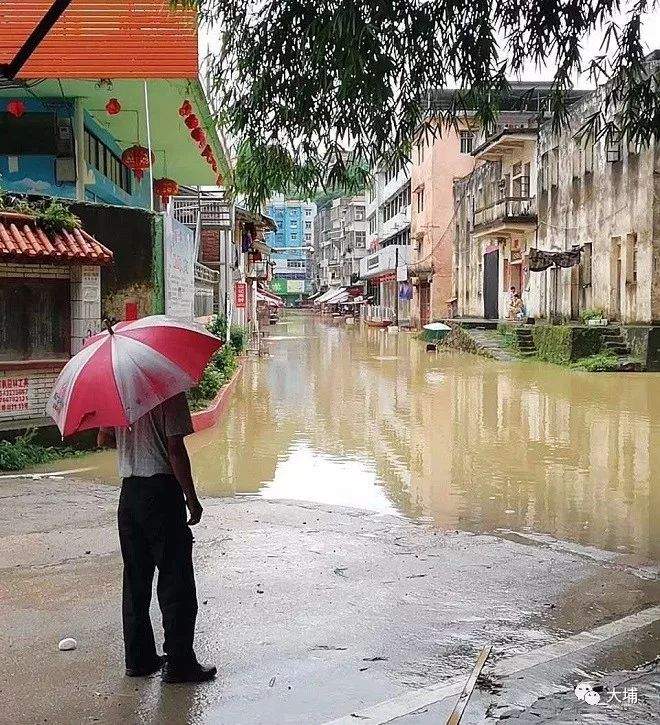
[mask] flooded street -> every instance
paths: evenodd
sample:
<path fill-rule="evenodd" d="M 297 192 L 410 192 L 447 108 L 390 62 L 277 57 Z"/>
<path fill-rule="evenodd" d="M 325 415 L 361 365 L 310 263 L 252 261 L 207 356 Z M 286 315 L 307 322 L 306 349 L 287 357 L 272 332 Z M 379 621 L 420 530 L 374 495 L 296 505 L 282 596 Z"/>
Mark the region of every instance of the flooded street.
<path fill-rule="evenodd" d="M 226 416 L 216 428 L 189 438 L 195 476 L 202 494 L 214 496 L 253 494 L 272 499 L 289 499 L 350 507 L 432 521 L 442 529 L 529 534 L 544 542 L 559 539 L 610 551 L 629 552 L 643 558 L 660 559 L 660 377 L 647 375 L 586 374 L 531 361 L 504 364 L 457 352 L 426 353 L 425 344 L 409 334 L 389 335 L 379 329 L 339 327 L 304 314 L 289 312 L 282 324 L 269 328 L 265 357 L 249 360 Z M 114 453 L 99 453 L 79 463 L 97 468 L 87 475 L 116 481 Z"/>
<path fill-rule="evenodd" d="M 517 716 L 520 723 L 559 711 L 590 716 L 572 690 L 586 676 L 639 684 L 640 710 L 622 720 L 615 708 L 597 712 L 600 722 L 645 722 L 656 709 L 654 664 L 660 641 L 658 570 L 658 412 L 660 379 L 652 375 L 586 374 L 529 362 L 505 364 L 458 352 L 429 353 L 414 335 L 340 326 L 300 313 L 288 313 L 264 340 L 266 355 L 248 358 L 229 406 L 216 427 L 187 439 L 204 507 L 203 520 L 193 529 L 198 608 L 196 649 L 202 660 L 218 663 L 219 679 L 197 689 L 161 687 L 157 677 L 135 683 L 123 676 L 120 609 L 122 570 L 116 519 L 118 493 L 114 451 L 101 452 L 51 466 L 51 475 L 4 477 L 0 515 L 0 614 L 6 623 L 0 645 L 9 655 L 0 662 L 0 687 L 20 714 L 12 722 L 115 722 L 215 724 L 393 722 L 429 725 L 446 720 L 482 647 L 492 646 L 483 681 L 473 695 L 463 721 L 471 725 Z M 65 636 L 78 639 L 76 652 L 58 653 L 57 642 Z M 33 679 L 45 684 L 34 692 Z"/>

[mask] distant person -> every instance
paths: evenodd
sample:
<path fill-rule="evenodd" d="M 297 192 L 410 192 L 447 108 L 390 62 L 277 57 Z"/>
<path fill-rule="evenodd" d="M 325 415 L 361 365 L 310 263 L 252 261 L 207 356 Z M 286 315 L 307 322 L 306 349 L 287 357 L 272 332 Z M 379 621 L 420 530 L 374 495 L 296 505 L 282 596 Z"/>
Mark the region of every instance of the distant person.
<path fill-rule="evenodd" d="M 516 288 L 515 286 L 511 286 L 507 294 L 507 302 L 509 309 L 514 304 L 516 293 Z"/>
<path fill-rule="evenodd" d="M 118 528 L 124 568 L 122 609 L 126 675 L 132 677 L 150 676 L 162 668 L 162 682 L 202 682 L 216 677 L 216 667 L 199 665 L 193 649 L 195 623 L 198 608 L 192 558 L 193 537 L 189 527 L 199 522 L 203 512 L 192 479 L 190 462 L 183 438 L 193 432 L 191 417 L 185 394 L 181 393 L 164 402 L 140 418 L 130 428 L 100 428 L 97 441 L 100 446 L 117 446 L 119 472 L 123 480 L 118 509 Z M 154 573 L 158 568 L 157 591 L 164 629 L 164 656 L 157 654 L 149 611 Z M 191 517 L 186 522 L 186 506 Z"/>
<path fill-rule="evenodd" d="M 510 319 L 521 320 L 525 317 L 525 309 L 523 301 L 519 294 L 515 294 L 514 297 L 513 302 L 509 309 L 509 315 L 508 315 Z"/>

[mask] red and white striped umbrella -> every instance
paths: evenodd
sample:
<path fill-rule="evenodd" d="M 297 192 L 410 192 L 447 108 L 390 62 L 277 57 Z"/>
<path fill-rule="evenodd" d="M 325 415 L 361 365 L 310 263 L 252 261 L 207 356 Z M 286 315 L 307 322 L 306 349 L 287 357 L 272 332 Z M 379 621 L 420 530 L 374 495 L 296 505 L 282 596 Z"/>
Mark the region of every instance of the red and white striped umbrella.
<path fill-rule="evenodd" d="M 119 324 L 87 340 L 83 349 L 67 362 L 56 382 L 47 406 L 47 412 L 55 421 L 63 436 L 82 430 L 104 426 L 129 426 L 146 413 L 169 398 L 194 386 L 199 380 L 212 354 L 220 348 L 222 342 L 200 325 L 157 315 Z"/>

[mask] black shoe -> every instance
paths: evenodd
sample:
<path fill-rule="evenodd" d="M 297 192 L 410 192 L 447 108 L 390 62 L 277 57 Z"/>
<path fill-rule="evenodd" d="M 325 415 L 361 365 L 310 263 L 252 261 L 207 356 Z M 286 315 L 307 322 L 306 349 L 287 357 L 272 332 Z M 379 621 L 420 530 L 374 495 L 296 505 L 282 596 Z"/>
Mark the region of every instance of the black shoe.
<path fill-rule="evenodd" d="M 166 659 L 165 655 L 159 655 L 155 661 L 150 666 L 133 668 L 127 667 L 125 673 L 127 677 L 146 677 L 154 674 L 160 670 L 164 666 Z"/>
<path fill-rule="evenodd" d="M 200 683 L 214 679 L 217 673 L 217 668 L 214 666 L 203 666 L 196 661 L 184 666 L 173 666 L 171 662 L 166 662 L 163 668 L 161 678 L 163 683 Z"/>

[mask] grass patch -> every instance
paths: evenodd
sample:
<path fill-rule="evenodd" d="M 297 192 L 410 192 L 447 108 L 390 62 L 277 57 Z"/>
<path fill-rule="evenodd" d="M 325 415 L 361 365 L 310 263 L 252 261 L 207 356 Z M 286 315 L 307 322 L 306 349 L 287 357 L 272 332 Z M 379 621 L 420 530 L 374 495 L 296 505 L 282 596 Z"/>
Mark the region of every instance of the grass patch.
<path fill-rule="evenodd" d="M 513 350 L 518 350 L 519 347 L 518 342 L 518 338 L 514 328 L 513 328 L 508 325 L 498 324 L 497 329 L 497 334 L 503 347 Z"/>
<path fill-rule="evenodd" d="M 619 361 L 617 357 L 609 354 L 598 353 L 587 357 L 582 358 L 574 362 L 571 367 L 590 372 L 613 371 L 618 370 L 619 365 Z"/>
<path fill-rule="evenodd" d="M 67 458 L 85 455 L 87 451 L 78 450 L 68 446 L 61 445 L 45 446 L 33 441 L 37 432 L 35 428 L 12 440 L 0 440 L 0 470 L 7 471 L 18 471 L 25 468 Z"/>
<path fill-rule="evenodd" d="M 224 345 L 213 357 L 207 366 L 198 384 L 187 393 L 190 408 L 194 412 L 207 408 L 213 400 L 222 386 L 226 384 L 232 378 L 238 367 L 237 355 L 233 347 Z"/>

